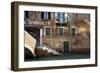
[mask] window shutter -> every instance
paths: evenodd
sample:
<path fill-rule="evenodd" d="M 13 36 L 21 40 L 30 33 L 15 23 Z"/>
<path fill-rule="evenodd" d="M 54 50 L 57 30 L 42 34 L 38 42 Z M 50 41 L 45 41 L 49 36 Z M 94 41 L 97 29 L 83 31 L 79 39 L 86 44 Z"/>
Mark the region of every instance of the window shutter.
<path fill-rule="evenodd" d="M 48 13 L 48 19 L 50 20 L 51 19 L 51 15 L 49 11 Z"/>
<path fill-rule="evenodd" d="M 44 14 L 45 13 L 41 12 L 41 19 L 44 19 Z"/>
<path fill-rule="evenodd" d="M 29 18 L 28 17 L 28 11 L 25 11 L 24 13 L 25 17 Z"/>
<path fill-rule="evenodd" d="M 46 20 L 50 20 L 51 19 L 51 15 L 50 12 L 41 12 L 41 19 Z"/>
<path fill-rule="evenodd" d="M 65 22 L 65 13 L 62 13 L 62 22 Z"/>

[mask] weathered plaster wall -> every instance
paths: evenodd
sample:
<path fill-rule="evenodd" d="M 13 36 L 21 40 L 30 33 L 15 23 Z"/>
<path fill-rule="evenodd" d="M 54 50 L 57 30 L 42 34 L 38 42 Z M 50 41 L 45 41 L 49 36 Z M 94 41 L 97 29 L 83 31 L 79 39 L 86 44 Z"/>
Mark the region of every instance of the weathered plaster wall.
<path fill-rule="evenodd" d="M 91 24 L 89 24 L 90 20 L 89 18 L 91 16 L 88 14 L 82 14 L 68 13 L 68 22 L 69 22 L 67 26 L 64 26 L 64 36 L 59 36 L 57 30 L 59 26 L 56 26 L 54 13 L 51 12 L 51 20 L 46 20 L 46 21 L 41 19 L 41 12 L 35 12 L 29 11 L 28 16 L 29 14 L 29 19 L 31 20 L 33 24 L 42 25 L 45 27 L 46 26 L 50 26 L 48 27 L 52 28 L 52 32 L 51 36 L 48 37 L 44 35 L 44 31 L 43 34 L 43 36 L 42 41 L 43 39 L 42 43 L 47 45 L 52 48 L 59 48 L 63 49 L 64 45 L 63 42 L 65 41 L 69 41 L 70 45 L 69 44 L 70 49 L 74 49 L 78 50 L 77 49 L 79 50 L 80 48 L 82 49 L 86 48 L 84 49 L 88 48 L 87 49 L 91 48 L 89 47 L 90 45 L 90 40 L 89 42 L 90 38 L 89 34 L 90 35 L 89 33 L 90 27 L 89 25 Z M 70 33 L 71 26 L 75 25 L 73 26 L 75 26 L 77 30 L 76 37 L 72 37 Z"/>

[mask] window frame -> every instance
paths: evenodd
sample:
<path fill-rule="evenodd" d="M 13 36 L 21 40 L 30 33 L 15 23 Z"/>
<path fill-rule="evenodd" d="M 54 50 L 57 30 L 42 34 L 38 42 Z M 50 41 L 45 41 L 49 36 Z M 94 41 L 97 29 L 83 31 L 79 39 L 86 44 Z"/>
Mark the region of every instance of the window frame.
<path fill-rule="evenodd" d="M 58 36 L 63 37 L 64 37 L 64 28 L 65 27 L 58 27 Z M 62 28 L 63 30 L 63 35 L 59 35 L 59 32 L 60 28 Z"/>
<path fill-rule="evenodd" d="M 41 20 L 50 20 L 51 16 L 50 12 L 41 12 Z M 45 13 L 47 13 L 45 14 Z M 45 18 L 45 17 L 47 17 Z M 45 15 L 45 16 L 44 15 Z"/>
<path fill-rule="evenodd" d="M 70 28 L 70 36 L 73 37 L 77 37 L 77 27 L 74 26 Z M 75 30 L 75 35 L 72 35 L 72 31 L 73 27 Z"/>
<path fill-rule="evenodd" d="M 44 29 L 44 36 L 47 37 L 51 37 L 52 35 L 51 27 L 47 26 L 45 26 Z M 46 32 L 46 28 L 50 28 L 50 35 L 47 35 Z"/>
<path fill-rule="evenodd" d="M 65 19 L 69 17 L 65 15 L 68 14 L 64 12 L 55 12 L 55 22 L 57 23 L 61 23 L 59 24 L 67 23 L 67 20 Z M 56 20 L 59 19 L 58 13 L 60 13 L 60 22 Z M 63 21 L 63 13 L 64 13 L 64 22 Z"/>

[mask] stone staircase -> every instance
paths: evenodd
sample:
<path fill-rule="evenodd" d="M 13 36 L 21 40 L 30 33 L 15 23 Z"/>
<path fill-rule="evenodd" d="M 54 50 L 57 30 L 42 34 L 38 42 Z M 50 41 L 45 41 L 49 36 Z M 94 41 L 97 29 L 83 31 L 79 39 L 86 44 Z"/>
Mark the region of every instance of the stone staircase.
<path fill-rule="evenodd" d="M 61 53 L 55 49 L 49 47 L 45 45 L 40 46 L 36 46 L 36 39 L 32 37 L 34 36 L 32 36 L 26 31 L 24 32 L 25 38 L 25 46 L 24 47 L 31 51 L 34 56 L 34 57 L 39 56 L 44 56 L 57 55 L 62 55 L 62 53 Z"/>
<path fill-rule="evenodd" d="M 60 53 L 54 49 L 51 48 L 47 46 L 39 46 L 36 48 L 43 50 L 43 51 L 47 51 L 48 54 L 52 53 L 52 55 L 62 55 L 62 53 Z"/>

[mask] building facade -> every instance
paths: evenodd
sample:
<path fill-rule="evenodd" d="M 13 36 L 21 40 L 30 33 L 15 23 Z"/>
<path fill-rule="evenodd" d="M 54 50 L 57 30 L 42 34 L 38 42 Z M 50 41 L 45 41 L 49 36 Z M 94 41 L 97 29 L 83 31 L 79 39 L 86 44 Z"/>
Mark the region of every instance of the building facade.
<path fill-rule="evenodd" d="M 47 12 L 31 11 L 25 11 L 25 26 L 28 25 L 41 25 L 43 27 L 40 32 L 41 32 L 40 35 L 40 42 L 39 40 L 40 44 L 38 45 L 45 45 L 53 49 L 59 50 L 59 51 L 63 52 L 80 51 L 78 52 L 83 51 L 89 51 L 90 49 L 90 16 L 89 14 L 73 13 L 57 12 Z"/>

